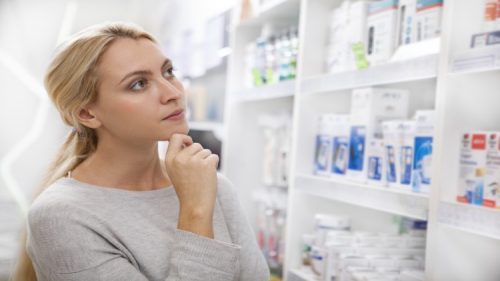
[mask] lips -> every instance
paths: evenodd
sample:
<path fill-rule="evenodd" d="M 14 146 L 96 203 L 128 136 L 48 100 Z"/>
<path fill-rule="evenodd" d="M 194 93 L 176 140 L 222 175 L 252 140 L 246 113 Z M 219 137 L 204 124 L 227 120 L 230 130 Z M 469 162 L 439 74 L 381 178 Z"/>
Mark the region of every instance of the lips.
<path fill-rule="evenodd" d="M 183 115 L 184 111 L 185 110 L 180 109 L 173 112 L 173 113 L 163 118 L 162 120 L 172 119 L 176 119 L 181 117 Z"/>

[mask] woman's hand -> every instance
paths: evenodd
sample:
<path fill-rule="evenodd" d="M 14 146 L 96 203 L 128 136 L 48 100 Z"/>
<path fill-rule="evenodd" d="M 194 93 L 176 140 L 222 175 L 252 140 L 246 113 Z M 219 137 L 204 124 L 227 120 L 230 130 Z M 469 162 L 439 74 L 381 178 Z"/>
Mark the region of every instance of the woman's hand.
<path fill-rule="evenodd" d="M 217 167 L 219 160 L 218 156 L 203 148 L 200 144 L 196 143 L 189 136 L 180 134 L 173 134 L 170 139 L 165 159 L 166 169 L 169 177 L 174 187 L 180 202 L 180 208 L 178 225 L 178 229 L 192 232 L 206 237 L 213 238 L 213 213 L 217 190 Z"/>

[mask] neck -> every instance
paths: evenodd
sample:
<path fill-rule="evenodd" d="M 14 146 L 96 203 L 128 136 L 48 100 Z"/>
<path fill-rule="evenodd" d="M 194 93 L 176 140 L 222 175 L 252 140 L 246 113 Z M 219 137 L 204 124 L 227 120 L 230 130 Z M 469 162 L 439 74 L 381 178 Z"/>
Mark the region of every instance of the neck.
<path fill-rule="evenodd" d="M 172 184 L 171 183 L 164 169 L 164 165 L 158 155 L 157 142 L 144 145 L 134 145 L 123 143 L 100 141 L 96 150 L 93 154 L 78 166 L 72 173 L 72 177 L 81 181 L 96 185 L 114 187 L 129 190 L 144 191 L 158 189 Z"/>

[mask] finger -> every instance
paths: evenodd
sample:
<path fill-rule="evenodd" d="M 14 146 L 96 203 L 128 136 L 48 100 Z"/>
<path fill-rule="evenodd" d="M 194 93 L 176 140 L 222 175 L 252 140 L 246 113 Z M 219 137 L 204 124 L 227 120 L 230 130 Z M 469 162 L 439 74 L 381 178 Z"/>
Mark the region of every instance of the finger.
<path fill-rule="evenodd" d="M 204 149 L 195 154 L 195 157 L 200 159 L 204 159 L 211 155 L 213 153 L 208 149 Z"/>
<path fill-rule="evenodd" d="M 214 154 L 210 154 L 212 155 L 208 156 L 205 160 L 209 162 L 209 163 L 214 166 L 212 167 L 217 167 L 218 163 L 219 163 L 219 159 L 218 155 Z"/>
<path fill-rule="evenodd" d="M 180 151 L 184 149 L 185 146 L 190 146 L 193 142 L 192 138 L 190 136 L 181 134 L 174 134 L 170 137 L 166 155 L 166 159 L 171 159 L 177 155 Z"/>
<path fill-rule="evenodd" d="M 203 150 L 203 147 L 198 143 L 193 143 L 184 149 L 183 154 L 183 155 L 192 156 L 196 155 L 199 152 Z"/>

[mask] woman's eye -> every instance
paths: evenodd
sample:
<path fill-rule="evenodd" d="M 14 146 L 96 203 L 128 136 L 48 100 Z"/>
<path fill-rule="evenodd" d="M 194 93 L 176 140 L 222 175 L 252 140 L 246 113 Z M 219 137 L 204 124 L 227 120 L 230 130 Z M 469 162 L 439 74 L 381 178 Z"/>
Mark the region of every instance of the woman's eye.
<path fill-rule="evenodd" d="M 140 80 L 139 80 L 133 83 L 132 84 L 130 87 L 131 90 L 138 91 L 144 89 L 146 85 L 146 81 L 142 79 Z"/>
<path fill-rule="evenodd" d="M 174 70 L 175 72 L 175 69 L 171 67 L 171 68 L 166 69 L 163 73 L 164 77 L 168 78 L 175 77 Z"/>

